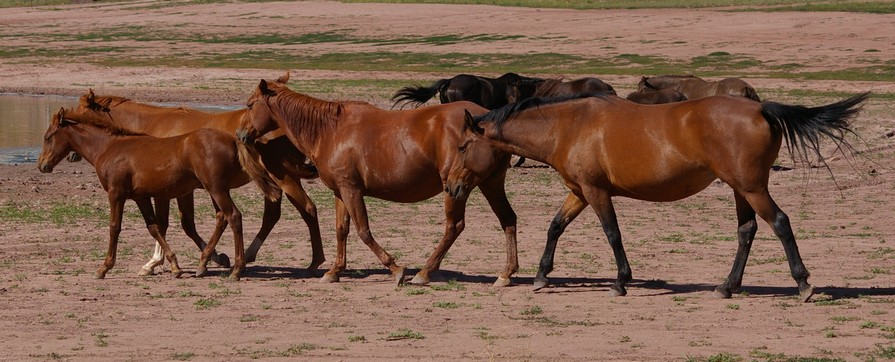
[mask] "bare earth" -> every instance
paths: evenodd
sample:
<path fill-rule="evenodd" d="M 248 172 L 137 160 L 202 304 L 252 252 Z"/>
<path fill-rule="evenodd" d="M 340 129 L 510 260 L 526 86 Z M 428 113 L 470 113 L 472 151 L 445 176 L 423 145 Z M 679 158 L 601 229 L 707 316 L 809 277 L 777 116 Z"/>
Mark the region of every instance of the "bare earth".
<path fill-rule="evenodd" d="M 137 277 L 153 246 L 133 204 L 129 204 L 117 264 L 105 281 L 92 279 L 107 246 L 107 201 L 90 165 L 62 163 L 53 174 L 39 174 L 34 165 L 0 166 L 0 206 L 5 210 L 77 208 L 85 217 L 35 223 L 4 211 L 0 226 L 0 259 L 6 273 L 0 280 L 0 360 L 242 360 L 285 357 L 330 360 L 682 360 L 723 356 L 762 360 L 808 357 L 850 360 L 891 359 L 895 353 L 895 225 L 892 221 L 895 192 L 891 114 L 892 97 L 870 99 L 856 122 L 858 156 L 830 160 L 830 170 L 802 166 L 771 174 L 771 193 L 790 218 L 816 293 L 812 303 L 800 303 L 779 240 L 761 222 L 741 293 L 730 299 L 713 299 L 711 291 L 728 274 L 736 248 L 736 221 L 731 188 L 718 182 L 690 199 L 668 203 L 615 199 L 625 245 L 635 276 L 627 297 L 606 296 L 617 269 L 595 216 L 584 212 L 561 238 L 551 287 L 535 293 L 529 288 L 542 251 L 547 227 L 567 191 L 552 169 L 537 165 L 511 170 L 507 186 L 518 218 L 520 270 L 512 288 L 491 287 L 503 263 L 503 238 L 496 218 L 478 192 L 470 198 L 466 229 L 445 260 L 433 287 L 396 286 L 371 252 L 352 234 L 349 246 L 349 271 L 338 284 L 324 284 L 304 269 L 311 259 L 307 228 L 290 205 L 255 263 L 238 283 L 217 277 L 226 271 L 217 267 L 210 278 L 191 277 L 199 253 L 173 222 L 168 236 L 188 274 L 179 280 L 167 274 Z M 116 4 L 4 9 L 0 14 L 0 46 L 37 45 L 34 36 L 16 36 L 23 25 L 33 33 L 59 31 L 50 24 L 85 30 L 113 25 L 142 25 L 162 29 L 180 27 L 255 35 L 286 27 L 297 33 L 349 28 L 355 36 L 423 36 L 443 33 L 525 35 L 522 40 L 446 45 L 414 45 L 413 51 L 525 54 L 534 51 L 599 56 L 628 53 L 686 59 L 716 51 L 744 54 L 769 64 L 800 63 L 813 70 L 840 69 L 842 64 L 863 66 L 895 56 L 895 28 L 890 15 L 838 13 L 758 13 L 709 10 L 583 11 L 471 6 L 352 4 L 316 2 L 179 6 L 135 11 Z M 83 62 L 45 62 L 37 55 L 0 59 L 0 91 L 76 95 L 91 87 L 99 94 L 127 95 L 142 101 L 200 102 L 233 105 L 241 103 L 259 79 L 277 77 L 282 71 L 251 69 L 198 69 L 179 67 L 102 67 Z M 374 236 L 402 264 L 418 269 L 443 233 L 441 198 L 411 205 L 368 200 Z M 763 94 L 799 89 L 830 91 L 895 93 L 892 83 L 748 79 Z M 425 83 L 452 74 L 292 70 L 295 88 L 305 79 L 397 79 Z M 306 187 L 317 203 L 327 255 L 334 258 L 334 220 L 331 192 L 318 182 L 309 180 Z M 281 46 L 306 52 L 407 51 L 406 45 L 320 43 Z M 249 240 L 260 225 L 260 193 L 249 186 L 236 191 Z M 112 42 L 116 46 L 136 46 L 148 54 L 177 53 L 185 44 Z M 199 193 L 201 234 L 209 235 L 214 221 L 207 198 Z M 626 93 L 638 78 L 597 75 Z M 231 45 L 192 43 L 191 53 L 214 52 Z M 784 102 L 819 105 L 835 98 L 775 98 Z M 360 96 L 349 91 L 337 95 L 387 106 L 385 97 Z M 233 255 L 229 236 L 218 249 Z"/>

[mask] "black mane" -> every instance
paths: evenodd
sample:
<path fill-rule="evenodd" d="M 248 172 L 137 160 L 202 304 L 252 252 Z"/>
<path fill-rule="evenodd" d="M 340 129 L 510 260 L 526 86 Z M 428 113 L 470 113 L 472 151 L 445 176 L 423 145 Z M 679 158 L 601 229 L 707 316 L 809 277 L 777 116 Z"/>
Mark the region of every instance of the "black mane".
<path fill-rule="evenodd" d="M 552 97 L 542 97 L 530 98 L 495 109 L 474 118 L 476 124 L 483 121 L 488 122 L 493 122 L 499 134 L 502 127 L 506 122 L 519 113 L 525 110 L 551 104 L 564 102 L 577 99 L 590 98 L 608 99 L 609 95 L 602 93 L 576 93 L 578 94 Z"/>

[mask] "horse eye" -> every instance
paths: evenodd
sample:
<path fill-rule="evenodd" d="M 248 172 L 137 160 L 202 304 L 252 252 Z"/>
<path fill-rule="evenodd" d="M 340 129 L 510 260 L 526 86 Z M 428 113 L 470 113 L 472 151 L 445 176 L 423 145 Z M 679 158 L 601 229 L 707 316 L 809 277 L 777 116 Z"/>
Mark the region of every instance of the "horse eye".
<path fill-rule="evenodd" d="M 467 146 L 465 145 L 463 145 L 459 147 L 458 150 L 461 153 L 465 153 Z"/>

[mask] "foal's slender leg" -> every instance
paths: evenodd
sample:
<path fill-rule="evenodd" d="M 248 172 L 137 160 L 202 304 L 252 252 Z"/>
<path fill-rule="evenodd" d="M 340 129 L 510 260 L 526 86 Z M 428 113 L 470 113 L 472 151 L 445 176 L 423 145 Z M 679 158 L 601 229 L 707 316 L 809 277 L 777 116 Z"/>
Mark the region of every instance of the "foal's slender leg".
<path fill-rule="evenodd" d="M 325 257 L 316 206 L 301 185 L 300 180 L 286 177 L 280 185 L 287 197 L 298 211 L 308 228 L 312 250 L 312 260 L 307 270 L 315 270 L 326 261 Z"/>
<path fill-rule="evenodd" d="M 226 218 L 215 200 L 213 198 L 212 203 L 215 210 L 216 224 L 208 243 L 202 251 L 197 269 L 195 275 L 197 277 L 201 277 L 207 275 L 207 264 L 219 241 L 228 223 Z"/>
<path fill-rule="evenodd" d="M 438 270 L 443 259 L 449 249 L 465 227 L 465 209 L 466 199 L 457 200 L 444 192 L 445 222 L 445 233 L 433 252 L 428 259 L 425 265 L 415 276 L 411 282 L 412 284 L 423 285 L 429 284 L 430 280 L 429 274 L 433 271 Z"/>
<path fill-rule="evenodd" d="M 715 295 L 722 298 L 729 298 L 731 294 L 740 288 L 746 264 L 757 229 L 757 225 L 755 212 L 743 196 L 736 192 L 734 193 L 738 222 L 738 247 L 732 269 L 729 275 L 723 284 L 719 285 L 715 290 Z"/>
<path fill-rule="evenodd" d="M 355 225 L 358 235 L 361 239 L 373 252 L 379 259 L 391 272 L 397 285 L 403 284 L 404 274 L 405 268 L 396 264 L 393 257 L 380 246 L 375 240 L 370 230 L 368 216 L 363 197 L 358 190 L 342 190 L 341 197 L 351 218 L 355 220 Z"/>
<path fill-rule="evenodd" d="M 504 271 L 493 284 L 499 287 L 512 285 L 512 275 L 517 272 L 519 267 L 518 262 L 517 231 L 516 227 L 517 223 L 517 217 L 508 200 L 505 190 L 505 172 L 503 177 L 491 178 L 481 183 L 479 187 L 499 221 L 504 232 L 506 240 L 505 244 L 506 248 L 506 263 Z"/>
<path fill-rule="evenodd" d="M 123 213 L 125 198 L 116 196 L 110 191 L 108 196 L 110 205 L 110 221 L 109 225 L 110 237 L 106 257 L 103 263 L 97 271 L 94 278 L 103 279 L 108 271 L 115 265 L 117 250 L 117 245 L 121 229 L 121 224 Z"/>
<path fill-rule="evenodd" d="M 788 216 L 780 209 L 770 196 L 767 190 L 754 193 L 747 193 L 743 195 L 758 215 L 770 225 L 782 243 L 791 270 L 791 274 L 797 283 L 800 296 L 803 302 L 807 302 L 813 294 L 813 288 L 807 281 L 810 274 L 804 265 L 799 252 L 792 230 Z"/>
<path fill-rule="evenodd" d="M 617 217 L 609 194 L 604 190 L 597 189 L 586 191 L 585 196 L 599 218 L 604 232 L 613 251 L 617 266 L 618 274 L 616 282 L 611 286 L 610 296 L 622 296 L 626 295 L 625 285 L 632 279 L 632 273 L 623 247 L 621 235 L 617 221 Z"/>
<path fill-rule="evenodd" d="M 208 190 L 215 202 L 215 204 L 220 208 L 220 212 L 230 226 L 233 234 L 235 253 L 235 258 L 230 275 L 230 279 L 239 281 L 241 272 L 245 269 L 245 251 L 244 246 L 241 213 L 233 202 L 228 190 Z M 202 255 L 205 256 L 205 250 Z"/>
<path fill-rule="evenodd" d="M 181 215 L 181 226 L 185 233 L 197 246 L 202 252 L 207 245 L 196 230 L 195 219 L 194 195 L 192 192 L 177 199 L 178 208 Z M 226 268 L 230 268 L 230 261 L 228 256 L 223 253 L 218 253 L 213 249 L 210 259 L 220 266 Z"/>
<path fill-rule="evenodd" d="M 159 222 L 159 231 L 163 237 L 166 237 L 166 233 L 168 226 L 168 219 L 170 211 L 170 200 L 162 198 L 155 198 L 156 210 L 156 217 Z M 156 241 L 155 245 L 153 255 L 149 261 L 142 267 L 138 274 L 144 276 L 150 275 L 154 274 L 155 267 L 159 266 L 163 263 L 164 259 L 163 251 L 160 244 Z"/>
<path fill-rule="evenodd" d="M 323 282 L 339 282 L 339 272 L 344 271 L 347 265 L 346 254 L 347 238 L 350 231 L 350 220 L 351 218 L 343 201 L 335 196 L 336 232 L 336 249 L 336 259 L 331 269 L 325 273 L 321 280 Z"/>
<path fill-rule="evenodd" d="M 246 252 L 246 262 L 251 263 L 255 261 L 260 248 L 274 227 L 281 217 L 281 210 L 282 198 L 279 198 L 275 201 L 270 200 L 265 196 L 262 224 L 258 232 Z"/>
<path fill-rule="evenodd" d="M 151 200 L 148 198 L 143 199 L 135 199 L 146 224 L 148 230 L 161 246 L 166 257 L 171 265 L 171 272 L 175 277 L 179 277 L 183 272 L 180 268 L 175 255 L 169 246 L 164 236 L 160 231 Z M 165 200 L 166 205 L 168 200 Z"/>
<path fill-rule="evenodd" d="M 588 204 L 573 193 L 569 193 L 563 205 L 552 221 L 548 230 L 545 249 L 540 262 L 538 271 L 534 280 L 534 290 L 536 291 L 545 287 L 550 283 L 546 276 L 553 270 L 556 246 L 559 238 L 564 232 L 566 228 L 581 212 Z"/>

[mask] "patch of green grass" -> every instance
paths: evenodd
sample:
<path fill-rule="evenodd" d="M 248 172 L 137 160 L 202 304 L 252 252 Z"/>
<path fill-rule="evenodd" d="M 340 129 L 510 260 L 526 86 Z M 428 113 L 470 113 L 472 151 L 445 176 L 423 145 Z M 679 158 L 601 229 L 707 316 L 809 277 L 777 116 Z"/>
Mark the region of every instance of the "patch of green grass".
<path fill-rule="evenodd" d="M 432 304 L 434 307 L 446 309 L 455 309 L 460 307 L 460 304 L 453 302 L 436 302 Z"/>
<path fill-rule="evenodd" d="M 436 284 L 431 286 L 431 290 L 442 291 L 461 291 L 467 288 L 461 284 L 455 279 L 450 279 L 447 283 L 443 284 Z"/>
<path fill-rule="evenodd" d="M 366 342 L 366 340 L 365 336 L 361 335 L 353 335 L 348 337 L 349 342 Z"/>
<path fill-rule="evenodd" d="M 783 353 L 775 354 L 763 351 L 754 351 L 750 352 L 750 357 L 751 357 L 757 360 L 762 360 L 768 362 L 844 362 L 844 359 L 834 358 L 801 357 L 799 356 L 789 356 Z"/>
<path fill-rule="evenodd" d="M 532 306 L 532 307 L 525 309 L 519 313 L 522 315 L 538 315 L 543 313 L 543 311 L 541 307 L 537 306 Z"/>
<path fill-rule="evenodd" d="M 735 354 L 727 353 L 722 352 L 708 357 L 687 357 L 686 361 L 691 362 L 738 362 L 744 359 L 740 356 Z"/>
<path fill-rule="evenodd" d="M 108 210 L 104 208 L 99 208 L 92 205 L 80 205 L 57 202 L 47 205 L 28 205 L 13 202 L 0 205 L 0 219 L 6 222 L 10 222 L 14 221 L 26 223 L 52 223 L 58 225 L 62 225 L 69 224 L 76 221 L 93 220 L 99 221 L 109 218 Z"/>
<path fill-rule="evenodd" d="M 195 357 L 195 353 L 191 352 L 177 352 L 173 354 L 171 358 L 174 360 L 181 361 L 188 361 Z"/>
<path fill-rule="evenodd" d="M 412 3 L 475 4 L 540 8 L 597 9 L 648 9 L 729 7 L 733 6 L 746 8 L 738 11 L 838 11 L 884 13 L 895 12 L 895 8 L 887 2 L 869 2 L 853 0 L 836 1 L 826 0 L 807 2 L 803 0 L 630 0 L 481 0 L 341 0 L 350 3 Z"/>
<path fill-rule="evenodd" d="M 211 298 L 204 298 L 197 300 L 194 304 L 198 310 L 203 310 L 218 306 L 222 303 L 221 302 L 215 299 Z"/>
<path fill-rule="evenodd" d="M 410 329 L 400 329 L 400 330 L 390 333 L 386 339 L 389 340 L 414 339 L 425 339 L 425 337 L 422 333 L 414 331 Z"/>

